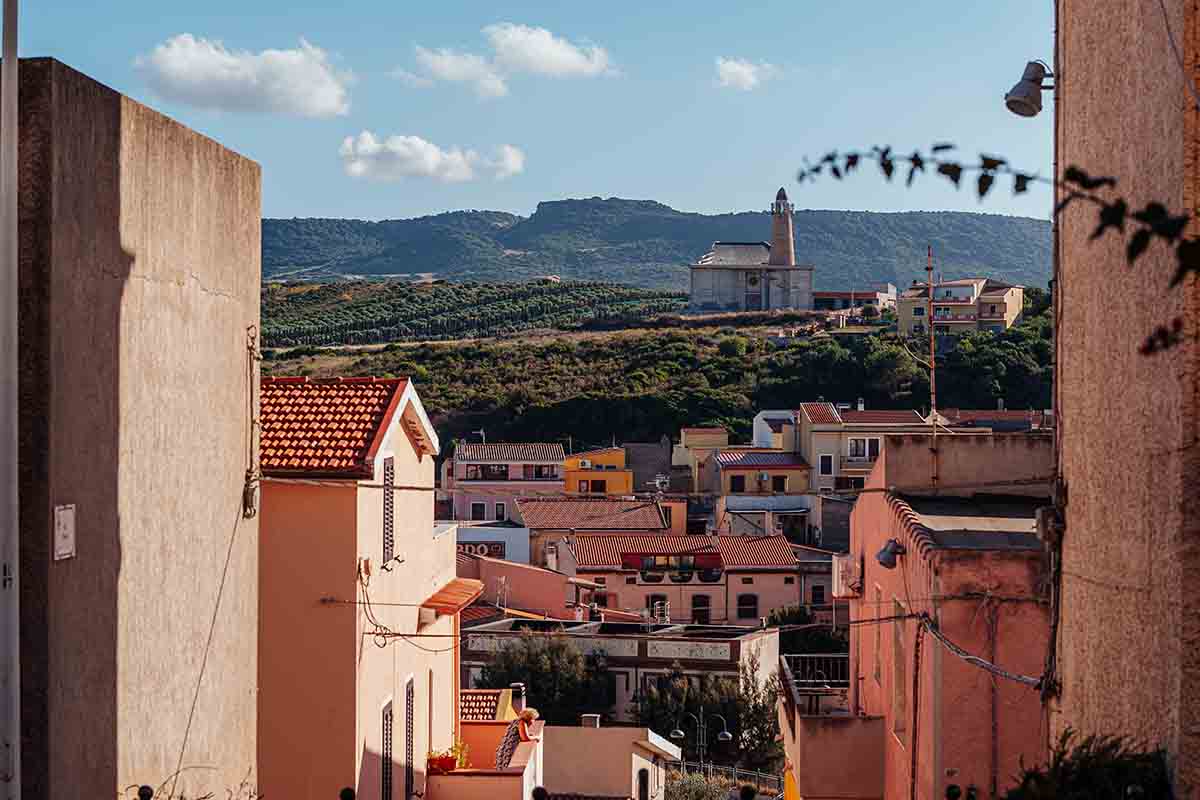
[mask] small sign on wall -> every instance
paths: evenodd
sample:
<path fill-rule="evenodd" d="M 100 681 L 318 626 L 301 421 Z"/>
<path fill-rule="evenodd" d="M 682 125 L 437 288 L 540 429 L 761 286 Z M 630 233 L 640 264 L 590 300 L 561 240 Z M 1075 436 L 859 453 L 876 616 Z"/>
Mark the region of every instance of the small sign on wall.
<path fill-rule="evenodd" d="M 75 557 L 76 553 L 76 533 L 75 516 L 76 508 L 74 504 L 54 506 L 53 523 L 53 559 L 57 561 Z"/>
<path fill-rule="evenodd" d="M 463 542 L 461 541 L 456 544 L 459 552 L 471 555 L 483 556 L 500 559 L 506 559 L 506 547 L 505 542 Z"/>

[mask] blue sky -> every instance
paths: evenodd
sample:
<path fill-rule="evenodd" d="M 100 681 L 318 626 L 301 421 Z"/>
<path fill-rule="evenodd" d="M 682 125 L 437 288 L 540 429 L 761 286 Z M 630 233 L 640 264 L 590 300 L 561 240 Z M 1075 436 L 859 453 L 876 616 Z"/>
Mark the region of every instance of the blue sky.
<path fill-rule="evenodd" d="M 926 177 L 910 191 L 865 174 L 846 182 L 796 186 L 793 175 L 802 158 L 831 148 L 888 143 L 902 149 L 948 139 L 969 153 L 1000 153 L 1029 171 L 1050 172 L 1052 105 L 1034 120 L 1007 113 L 1001 99 L 1029 59 L 1052 57 L 1052 3 L 1011 0 L 830 3 L 824 0 L 603 2 L 369 2 L 356 4 L 212 0 L 189 4 L 128 0 L 112 3 L 26 1 L 21 11 L 21 54 L 50 55 L 224 143 L 263 164 L 264 216 L 398 218 L 472 207 L 530 214 L 540 200 L 595 196 L 655 199 L 679 209 L 709 213 L 766 208 L 782 184 L 798 208 L 972 210 L 1048 218 L 1049 192 L 1041 190 L 1014 198 L 1006 187 L 981 203 L 965 189 L 956 193 L 945 181 Z"/>

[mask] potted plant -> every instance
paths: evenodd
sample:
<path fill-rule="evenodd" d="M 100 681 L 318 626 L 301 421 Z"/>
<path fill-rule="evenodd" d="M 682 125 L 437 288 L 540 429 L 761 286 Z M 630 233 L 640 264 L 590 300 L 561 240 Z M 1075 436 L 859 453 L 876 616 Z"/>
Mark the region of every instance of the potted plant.
<path fill-rule="evenodd" d="M 452 772 L 457 768 L 465 768 L 468 764 L 469 747 L 461 741 L 456 741 L 452 747 L 443 751 L 430 751 L 427 756 L 427 769 L 432 774 L 440 774 Z"/>

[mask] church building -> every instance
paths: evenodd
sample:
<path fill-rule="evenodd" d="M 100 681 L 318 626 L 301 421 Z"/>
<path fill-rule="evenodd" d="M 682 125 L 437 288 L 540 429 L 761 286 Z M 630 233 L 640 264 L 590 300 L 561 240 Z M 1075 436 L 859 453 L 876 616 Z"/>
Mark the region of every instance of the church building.
<path fill-rule="evenodd" d="M 695 312 L 712 311 L 754 311 L 780 309 L 810 310 L 813 306 L 813 266 L 796 264 L 793 223 L 793 206 L 789 203 L 785 190 L 781 187 L 771 208 L 772 224 L 772 242 L 715 242 L 711 250 L 690 267 L 690 310 Z"/>

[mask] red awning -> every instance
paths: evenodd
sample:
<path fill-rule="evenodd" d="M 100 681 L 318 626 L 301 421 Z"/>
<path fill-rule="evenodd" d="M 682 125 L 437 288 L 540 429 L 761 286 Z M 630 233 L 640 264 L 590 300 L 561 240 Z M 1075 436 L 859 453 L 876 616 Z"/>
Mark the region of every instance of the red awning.
<path fill-rule="evenodd" d="M 421 604 L 422 608 L 429 608 L 440 614 L 449 615 L 457 613 L 467 606 L 482 594 L 484 586 L 481 581 L 467 578 L 454 578 L 429 597 Z"/>

